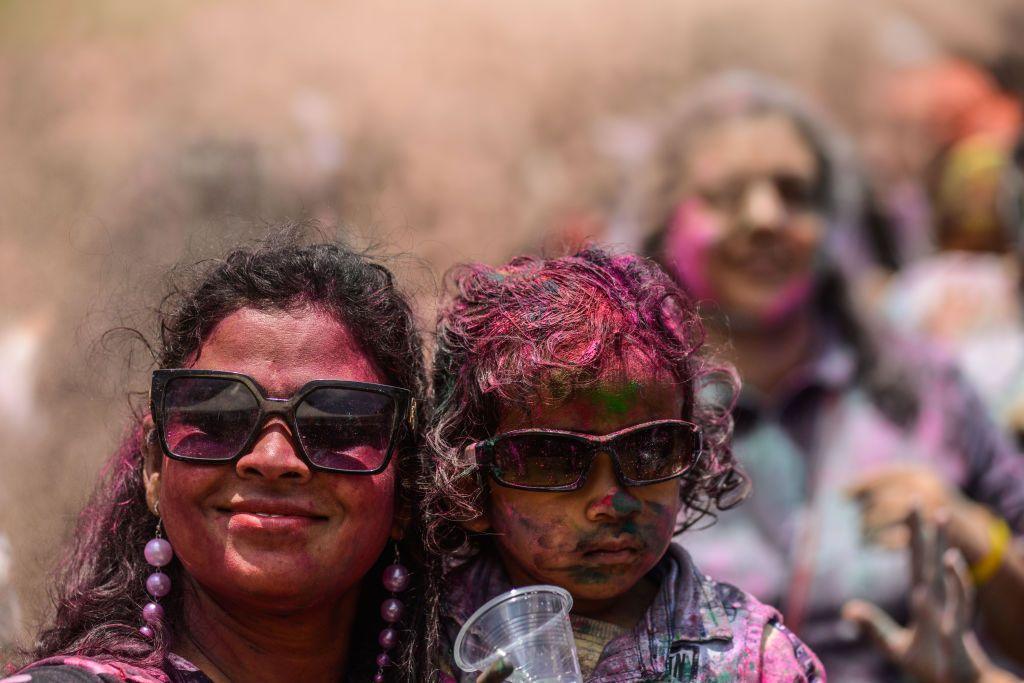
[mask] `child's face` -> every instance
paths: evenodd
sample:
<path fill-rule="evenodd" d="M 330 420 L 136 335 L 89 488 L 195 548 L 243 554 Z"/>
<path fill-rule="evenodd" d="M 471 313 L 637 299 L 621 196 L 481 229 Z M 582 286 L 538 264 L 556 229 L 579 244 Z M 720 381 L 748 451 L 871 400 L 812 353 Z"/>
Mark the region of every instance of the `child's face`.
<path fill-rule="evenodd" d="M 617 480 L 610 457 L 605 453 L 598 453 L 583 488 L 570 492 L 542 492 L 511 489 L 491 482 L 487 519 L 508 573 L 516 586 L 541 583 L 560 585 L 570 591 L 577 602 L 612 600 L 626 593 L 660 560 L 671 540 L 680 506 L 680 479 L 637 487 L 625 487 Z M 517 410 L 503 413 L 498 432 L 527 428 L 548 428 L 602 435 L 652 420 L 681 418 L 684 403 L 677 386 L 666 380 L 646 382 L 611 382 L 578 392 L 571 400 L 555 408 L 538 407 L 529 415 Z"/>

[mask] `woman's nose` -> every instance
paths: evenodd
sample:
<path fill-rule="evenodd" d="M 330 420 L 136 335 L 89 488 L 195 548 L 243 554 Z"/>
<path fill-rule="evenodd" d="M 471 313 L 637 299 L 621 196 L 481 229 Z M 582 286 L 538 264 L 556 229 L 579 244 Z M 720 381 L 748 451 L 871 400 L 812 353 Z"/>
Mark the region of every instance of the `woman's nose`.
<path fill-rule="evenodd" d="M 588 477 L 586 488 L 587 499 L 586 518 L 592 522 L 615 522 L 635 516 L 640 510 L 642 505 L 617 478 L 610 455 L 601 452 L 595 459 Z"/>
<path fill-rule="evenodd" d="M 270 480 L 284 479 L 298 481 L 306 481 L 311 478 L 312 472 L 307 464 L 299 455 L 295 438 L 284 421 L 275 418 L 267 422 L 262 428 L 252 448 L 236 462 L 236 471 L 240 477 L 255 477 Z"/>
<path fill-rule="evenodd" d="M 784 228 L 787 215 L 785 203 L 776 186 L 771 180 L 764 178 L 753 182 L 747 187 L 743 197 L 740 212 L 740 219 L 742 223 L 748 230 L 765 231 L 774 231 Z"/>

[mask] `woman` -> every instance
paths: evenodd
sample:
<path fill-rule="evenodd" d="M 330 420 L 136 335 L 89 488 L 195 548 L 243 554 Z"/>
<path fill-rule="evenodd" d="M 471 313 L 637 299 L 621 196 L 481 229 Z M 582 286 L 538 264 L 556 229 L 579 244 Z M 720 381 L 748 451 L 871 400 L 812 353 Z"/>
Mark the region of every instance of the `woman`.
<path fill-rule="evenodd" d="M 1024 604 L 1024 563 L 1008 538 L 1024 532 L 1024 463 L 995 428 L 973 392 L 948 365 L 898 339 L 873 332 L 853 313 L 834 254 L 856 220 L 854 185 L 847 182 L 833 141 L 821 123 L 790 94 L 755 77 L 733 74 L 704 85 L 665 131 L 646 221 L 660 230 L 651 250 L 704 305 L 710 337 L 721 344 L 745 383 L 736 412 L 736 452 L 753 480 L 753 496 L 743 507 L 721 514 L 720 523 L 708 530 L 690 532 L 682 539 L 704 571 L 782 607 L 788 624 L 820 655 L 833 681 L 890 680 L 881 658 L 844 628 L 838 614 L 843 601 L 860 596 L 900 613 L 908 586 L 905 557 L 894 548 L 907 542 L 906 518 L 915 506 L 929 519 L 948 514 L 949 539 L 975 569 L 981 609 L 994 633 L 1010 644 L 1022 629 L 1014 606 Z"/>
<path fill-rule="evenodd" d="M 192 286 L 174 293 L 160 318 L 159 370 L 154 371 L 149 410 L 135 421 L 85 512 L 55 588 L 57 608 L 53 624 L 40 634 L 34 662 L 8 681 L 310 681 L 418 679 L 421 653 L 418 618 L 420 538 L 416 528 L 418 461 L 415 409 L 425 383 L 421 347 L 408 304 L 383 266 L 336 244 L 303 245 L 287 232 L 254 249 L 239 248 L 203 270 Z"/>

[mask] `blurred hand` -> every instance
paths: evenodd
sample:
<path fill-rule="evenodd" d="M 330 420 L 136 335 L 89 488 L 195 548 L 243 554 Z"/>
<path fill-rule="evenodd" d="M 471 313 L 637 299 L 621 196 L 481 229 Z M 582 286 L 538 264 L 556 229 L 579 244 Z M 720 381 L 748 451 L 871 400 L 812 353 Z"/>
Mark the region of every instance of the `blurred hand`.
<path fill-rule="evenodd" d="M 921 513 L 914 510 L 905 524 L 910 536 L 912 582 L 910 597 L 910 624 L 905 628 L 901 627 L 882 610 L 873 604 L 858 600 L 847 602 L 842 611 L 843 617 L 856 623 L 869 635 L 888 657 L 905 671 L 923 683 L 1009 683 L 1019 681 L 1015 677 L 993 666 L 981 649 L 971 628 L 973 609 L 973 591 L 964 561 L 956 550 L 947 548 L 943 524 L 934 525 L 926 521 Z"/>
<path fill-rule="evenodd" d="M 988 551 L 988 529 L 991 516 L 983 507 L 964 498 L 956 488 L 949 485 L 933 471 L 923 466 L 913 465 L 899 465 L 868 476 L 848 487 L 847 492 L 861 507 L 862 533 L 867 540 L 889 548 L 905 548 L 909 541 L 909 531 L 906 521 L 915 509 L 925 521 L 934 524 L 940 517 L 948 520 L 947 532 L 952 545 L 960 550 L 972 561 L 976 561 Z"/>
<path fill-rule="evenodd" d="M 495 662 L 484 672 L 476 679 L 476 683 L 499 683 L 505 680 L 513 673 L 514 669 L 505 659 L 500 658 Z"/>

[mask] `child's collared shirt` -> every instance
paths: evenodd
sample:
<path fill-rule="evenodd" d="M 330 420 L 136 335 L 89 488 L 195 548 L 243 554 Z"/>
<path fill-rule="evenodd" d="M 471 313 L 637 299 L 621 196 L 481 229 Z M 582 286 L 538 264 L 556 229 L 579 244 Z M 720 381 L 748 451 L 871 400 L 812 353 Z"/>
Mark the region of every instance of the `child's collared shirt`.
<path fill-rule="evenodd" d="M 655 599 L 635 627 L 609 641 L 592 673 L 586 678 L 587 683 L 623 683 L 641 681 L 700 683 L 725 680 L 738 682 L 785 681 L 824 683 L 825 673 L 815 655 L 793 634 L 783 627 L 779 612 L 730 585 L 718 583 L 700 573 L 683 547 L 673 544 L 649 576 L 660 584 Z M 450 573 L 444 598 L 442 632 L 449 657 L 459 628 L 478 607 L 512 587 L 499 560 L 486 551 Z M 473 683 L 477 675 L 458 672 L 451 661 L 441 663 L 443 668 L 464 683 Z"/>

